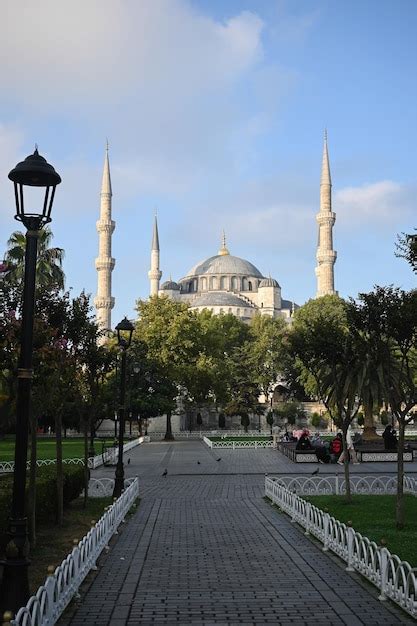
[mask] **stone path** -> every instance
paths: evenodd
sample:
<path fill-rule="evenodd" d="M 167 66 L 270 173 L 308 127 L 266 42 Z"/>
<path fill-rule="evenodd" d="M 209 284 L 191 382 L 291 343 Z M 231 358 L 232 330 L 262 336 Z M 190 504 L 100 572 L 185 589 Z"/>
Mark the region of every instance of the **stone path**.
<path fill-rule="evenodd" d="M 264 476 L 255 474 L 245 474 L 245 470 L 273 471 L 272 466 L 279 453 L 265 450 L 209 450 L 200 440 L 169 444 L 154 443 L 141 446 L 130 453 L 130 463 L 126 468 L 128 475 L 141 475 L 141 502 L 137 511 L 123 527 L 107 555 L 99 562 L 99 572 L 88 589 L 83 591 L 76 613 L 61 622 L 75 626 L 103 625 L 206 624 L 349 625 L 385 625 L 410 624 L 415 623 L 392 605 L 378 602 L 377 590 L 361 581 L 359 576 L 346 573 L 341 562 L 327 555 L 284 515 L 278 513 L 263 498 Z M 115 468 L 102 468 L 101 474 L 112 474 Z M 160 475 L 166 467 L 168 477 Z"/>

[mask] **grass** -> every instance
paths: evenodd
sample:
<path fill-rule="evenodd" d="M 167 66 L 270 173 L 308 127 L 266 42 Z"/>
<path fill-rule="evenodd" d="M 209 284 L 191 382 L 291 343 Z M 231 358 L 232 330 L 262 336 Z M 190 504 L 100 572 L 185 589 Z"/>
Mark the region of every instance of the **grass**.
<path fill-rule="evenodd" d="M 104 508 L 113 502 L 111 497 L 105 498 L 88 498 L 86 509 L 83 509 L 83 499 L 78 497 L 64 512 L 64 521 L 63 526 L 59 527 L 52 523 L 42 524 L 37 530 L 37 542 L 36 547 L 30 554 L 31 565 L 29 571 L 31 593 L 35 593 L 38 588 L 44 581 L 47 575 L 47 569 L 49 565 L 58 566 L 67 555 L 72 551 L 74 539 L 80 540 L 91 529 L 91 519 L 96 521 L 104 514 Z"/>
<path fill-rule="evenodd" d="M 320 509 L 327 509 L 332 516 L 344 523 L 351 521 L 354 529 L 379 544 L 381 539 L 385 539 L 387 548 L 393 553 L 397 554 L 401 559 L 409 562 L 412 567 L 417 567 L 417 498 L 411 495 L 405 495 L 406 527 L 400 531 L 395 528 L 395 509 L 396 497 L 392 495 L 352 495 L 352 503 L 346 503 L 344 496 L 327 495 L 329 496 L 302 496 L 307 500 L 311 502 Z"/>
<path fill-rule="evenodd" d="M 74 458 L 84 458 L 84 440 L 80 438 L 63 439 L 63 459 Z M 38 439 L 37 446 L 37 455 L 38 459 L 56 459 L 56 443 L 54 438 L 50 439 Z M 7 439 L 0 441 L 0 462 L 9 461 L 14 461 L 14 440 Z M 96 439 L 94 445 L 96 454 L 101 454 L 103 441 L 108 446 L 113 443 L 113 439 Z"/>
<path fill-rule="evenodd" d="M 250 441 L 254 442 L 257 441 L 270 441 L 272 437 L 266 436 L 229 436 L 223 437 L 215 436 L 211 436 L 207 438 L 214 442 L 215 441 L 235 442 Z"/>

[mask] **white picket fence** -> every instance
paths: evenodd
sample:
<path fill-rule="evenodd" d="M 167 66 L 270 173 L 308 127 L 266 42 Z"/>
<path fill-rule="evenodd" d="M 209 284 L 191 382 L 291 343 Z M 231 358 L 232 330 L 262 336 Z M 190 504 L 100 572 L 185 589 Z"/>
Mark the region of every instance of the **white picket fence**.
<path fill-rule="evenodd" d="M 379 599 L 383 601 L 389 598 L 414 617 L 417 618 L 417 568 L 413 569 L 409 563 L 400 559 L 397 555 L 393 554 L 385 547 L 381 547 L 350 527 L 331 516 L 305 500 L 282 484 L 282 479 L 265 478 L 265 495 L 282 510 L 290 516 L 292 522 L 300 524 L 305 530 L 306 535 L 312 535 L 322 542 L 324 552 L 331 550 L 347 563 L 346 571 L 357 571 L 372 583 L 379 588 Z M 413 478 L 414 483 L 409 483 L 409 488 L 416 489 L 416 482 Z"/>
<path fill-rule="evenodd" d="M 251 448 L 255 449 L 262 448 L 273 448 L 273 440 L 268 440 L 260 441 L 255 439 L 252 441 L 228 441 L 226 440 L 214 441 L 207 437 L 203 437 L 203 442 L 211 448 L 227 448 L 231 449 L 246 448 Z"/>
<path fill-rule="evenodd" d="M 126 488 L 122 494 L 108 509 L 100 519 L 55 570 L 53 574 L 49 575 L 36 594 L 29 599 L 26 605 L 17 612 L 15 619 L 10 622 L 14 626 L 53 626 L 62 614 L 72 598 L 76 595 L 81 584 L 91 569 L 96 568 L 96 562 L 103 549 L 107 547 L 109 542 L 139 494 L 139 478 L 134 478 Z"/>
<path fill-rule="evenodd" d="M 88 463 L 90 469 L 94 469 L 104 464 L 116 464 L 118 457 L 118 447 L 111 447 L 106 449 L 103 453 L 89 458 Z M 149 441 L 149 437 L 142 437 L 144 436 L 134 439 L 123 445 L 124 452 L 128 451 L 144 442 Z M 0 462 L 0 473 L 12 473 L 14 470 L 14 461 Z M 36 461 L 38 467 L 47 466 L 56 464 L 56 459 L 40 459 Z M 84 458 L 73 458 L 71 459 L 63 459 L 63 463 L 65 464 L 84 465 Z M 30 465 L 30 461 L 28 461 L 27 468 L 29 469 Z"/>
<path fill-rule="evenodd" d="M 292 476 L 288 475 L 277 477 L 270 477 L 280 484 L 290 491 L 299 495 L 317 495 L 344 494 L 346 490 L 344 475 L 334 474 L 335 475 L 317 476 Z M 351 493 L 356 494 L 367 494 L 372 495 L 391 494 L 395 494 L 397 489 L 397 475 L 377 475 L 359 476 L 351 473 L 350 480 Z M 404 492 L 417 496 L 417 479 L 410 476 L 404 476 Z"/>
<path fill-rule="evenodd" d="M 114 487 L 114 478 L 104 478 L 92 478 L 89 480 L 88 491 L 88 497 L 97 498 L 109 497 L 112 495 Z M 129 486 L 136 478 L 131 478 L 124 479 L 124 484 L 125 488 Z"/>

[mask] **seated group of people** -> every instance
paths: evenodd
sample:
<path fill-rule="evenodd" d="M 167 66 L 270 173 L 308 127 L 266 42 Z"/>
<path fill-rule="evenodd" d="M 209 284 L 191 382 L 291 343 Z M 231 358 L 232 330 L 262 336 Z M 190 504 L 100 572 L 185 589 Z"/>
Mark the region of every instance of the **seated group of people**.
<path fill-rule="evenodd" d="M 314 450 L 318 461 L 322 463 L 336 463 L 343 464 L 343 452 L 342 433 L 337 433 L 335 437 L 329 442 L 323 441 L 317 432 L 310 440 L 310 434 L 308 430 L 304 429 L 298 438 L 286 432 L 284 436 L 284 441 L 297 441 L 296 450 Z M 358 462 L 353 443 L 352 434 L 348 428 L 347 437 L 347 443 L 349 456 L 355 465 Z"/>

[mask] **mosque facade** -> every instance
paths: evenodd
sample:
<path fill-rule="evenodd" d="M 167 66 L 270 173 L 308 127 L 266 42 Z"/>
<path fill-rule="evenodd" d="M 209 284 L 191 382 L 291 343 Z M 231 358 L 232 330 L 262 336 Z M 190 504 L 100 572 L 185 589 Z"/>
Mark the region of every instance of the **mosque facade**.
<path fill-rule="evenodd" d="M 155 216 L 152 239 L 150 267 L 148 274 L 150 285 L 150 296 L 165 296 L 175 301 L 188 303 L 191 309 L 199 310 L 208 309 L 215 314 L 230 313 L 247 322 L 256 314 L 281 317 L 290 323 L 294 311 L 299 306 L 292 301 L 282 297 L 280 284 L 275 278 L 263 275 L 257 267 L 251 262 L 231 254 L 227 247 L 224 232 L 221 246 L 217 254 L 197 263 L 181 278 L 176 281 L 170 280 L 161 283 L 162 273 L 160 266 L 160 248 L 157 218 Z M 107 146 L 104 165 L 101 194 L 100 217 L 97 223 L 99 238 L 99 252 L 96 262 L 98 277 L 98 290 L 95 300 L 96 316 L 100 329 L 111 330 L 111 311 L 114 305 L 111 276 L 116 261 L 111 255 L 111 244 L 115 223 L 112 219 L 112 193 L 108 150 Z M 331 183 L 327 138 L 325 133 L 323 151 L 320 190 L 320 207 L 316 218 L 318 225 L 318 242 L 316 258 L 317 297 L 335 293 L 334 268 L 336 253 L 333 248 L 333 228 L 336 217 L 332 210 Z"/>

